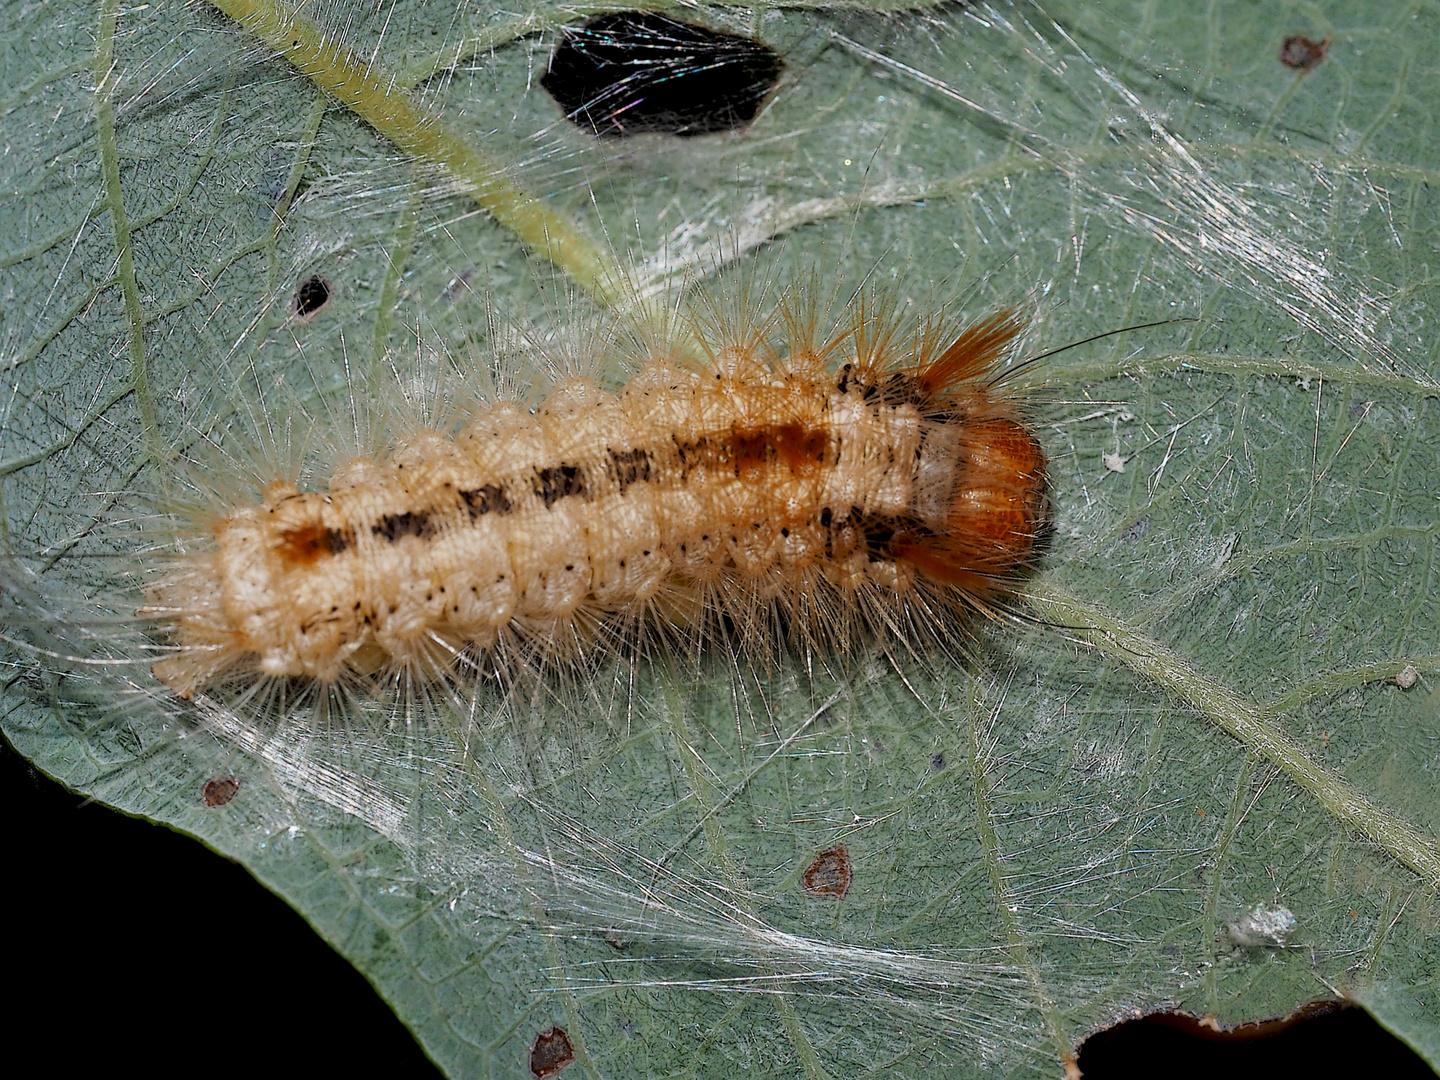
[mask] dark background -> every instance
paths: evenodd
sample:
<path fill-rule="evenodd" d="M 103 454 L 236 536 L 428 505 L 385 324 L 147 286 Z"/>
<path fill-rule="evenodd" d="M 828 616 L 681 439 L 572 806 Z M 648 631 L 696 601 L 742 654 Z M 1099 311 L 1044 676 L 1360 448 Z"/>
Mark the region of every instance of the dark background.
<path fill-rule="evenodd" d="M 0 739 L 0 805 L 9 829 L 8 888 L 0 892 L 12 1004 L 4 1008 L 5 1060 L 40 1062 L 37 1073 L 74 1075 L 84 1071 L 142 1069 L 151 1074 L 234 1073 L 249 1067 L 280 1074 L 438 1076 L 438 1072 L 366 980 L 317 936 L 300 916 L 236 865 L 187 837 L 85 801 L 32 769 L 7 743 Z M 1346 1009 L 1310 1016 L 1261 1039 L 1216 1038 L 1183 1018 L 1154 1018 L 1126 1023 L 1095 1036 L 1082 1048 L 1080 1063 L 1087 1080 L 1124 1077 L 1323 1078 L 1335 1077 L 1426 1078 L 1436 1074 L 1359 1010 Z"/>

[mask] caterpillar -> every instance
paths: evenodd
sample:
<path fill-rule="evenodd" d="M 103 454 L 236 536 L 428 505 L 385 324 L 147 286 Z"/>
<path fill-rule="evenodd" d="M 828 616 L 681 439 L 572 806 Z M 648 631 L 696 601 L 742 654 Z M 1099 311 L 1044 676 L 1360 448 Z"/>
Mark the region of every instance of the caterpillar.
<path fill-rule="evenodd" d="M 258 501 L 219 510 L 204 527 L 211 544 L 150 585 L 141 614 L 165 627 L 176 647 L 152 672 L 182 699 L 236 672 L 332 683 L 401 669 L 428 680 L 446 678 L 503 640 L 521 640 L 543 656 L 557 656 L 604 629 L 656 626 L 681 633 L 717 618 L 736 628 L 747 647 L 763 651 L 767 611 L 805 643 L 843 645 L 857 634 L 902 634 L 953 614 L 988 610 L 1032 565 L 1047 518 L 1046 455 L 1000 375 L 1024 322 L 1014 310 L 1003 310 L 957 331 L 936 320 L 907 333 L 892 325 L 895 306 L 852 300 L 845 318 L 819 342 L 794 310 L 746 326 L 696 331 L 697 350 L 670 340 L 652 350 L 626 384 L 609 390 L 585 375 L 561 379 L 535 409 L 513 401 L 480 402 L 453 431 L 425 428 L 402 435 L 380 453 L 340 463 L 321 490 L 302 490 L 289 480 L 271 482 Z"/>

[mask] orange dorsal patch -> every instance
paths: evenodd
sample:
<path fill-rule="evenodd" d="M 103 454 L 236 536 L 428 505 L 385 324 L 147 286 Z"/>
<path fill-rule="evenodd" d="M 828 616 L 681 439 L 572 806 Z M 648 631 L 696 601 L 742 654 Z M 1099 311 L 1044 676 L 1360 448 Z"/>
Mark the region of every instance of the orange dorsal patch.
<path fill-rule="evenodd" d="M 346 545 L 339 532 L 317 522 L 279 532 L 275 551 L 287 565 L 310 565 L 325 557 L 339 553 Z"/>

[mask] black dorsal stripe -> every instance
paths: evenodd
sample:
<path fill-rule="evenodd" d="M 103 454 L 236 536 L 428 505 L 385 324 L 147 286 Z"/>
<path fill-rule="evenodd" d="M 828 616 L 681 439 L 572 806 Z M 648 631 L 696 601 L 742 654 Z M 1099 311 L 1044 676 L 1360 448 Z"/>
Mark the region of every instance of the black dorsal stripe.
<path fill-rule="evenodd" d="M 487 483 L 476 489 L 460 491 L 459 495 L 466 505 L 472 520 L 491 513 L 504 515 L 512 511 L 513 505 L 502 486 Z"/>
<path fill-rule="evenodd" d="M 566 463 L 562 463 L 555 467 L 537 470 L 534 485 L 535 494 L 541 499 L 546 509 L 550 509 L 559 499 L 574 496 L 585 496 L 587 492 L 583 469 L 579 466 Z"/>
<path fill-rule="evenodd" d="M 413 536 L 419 538 L 427 538 L 432 535 L 431 522 L 431 515 L 423 510 L 383 516 L 372 528 L 373 534 L 393 543 L 406 536 Z"/>

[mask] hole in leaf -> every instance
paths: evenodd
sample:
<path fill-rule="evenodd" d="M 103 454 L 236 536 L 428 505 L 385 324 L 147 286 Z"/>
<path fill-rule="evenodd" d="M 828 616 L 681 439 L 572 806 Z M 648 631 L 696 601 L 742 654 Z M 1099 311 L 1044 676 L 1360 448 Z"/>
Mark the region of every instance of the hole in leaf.
<path fill-rule="evenodd" d="M 294 314 L 301 319 L 309 319 L 325 308 L 330 301 L 332 294 L 332 287 L 326 279 L 316 274 L 299 284 L 294 299 Z"/>
<path fill-rule="evenodd" d="M 619 137 L 648 132 L 686 136 L 733 130 L 750 122 L 772 90 L 784 66 L 777 52 L 756 40 L 677 20 L 655 12 L 620 12 L 601 15 L 565 32 L 540 83 L 575 123 L 603 137 Z"/>
<path fill-rule="evenodd" d="M 1120 1023 L 1088 1037 L 1078 1051 L 1077 1065 L 1086 1080 L 1116 1080 L 1162 1076 L 1169 1078 L 1218 1077 L 1235 1080 L 1248 1078 L 1370 1076 L 1398 1080 L 1418 1080 L 1436 1075 L 1415 1052 L 1383 1029 L 1368 1013 L 1333 1000 L 1308 1004 L 1289 1016 L 1224 1029 L 1210 1019 L 1199 1019 L 1183 1013 L 1162 1012 Z"/>

